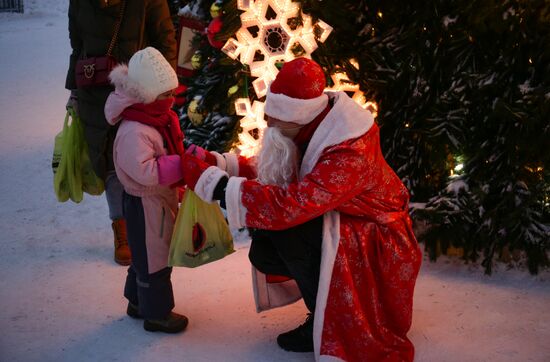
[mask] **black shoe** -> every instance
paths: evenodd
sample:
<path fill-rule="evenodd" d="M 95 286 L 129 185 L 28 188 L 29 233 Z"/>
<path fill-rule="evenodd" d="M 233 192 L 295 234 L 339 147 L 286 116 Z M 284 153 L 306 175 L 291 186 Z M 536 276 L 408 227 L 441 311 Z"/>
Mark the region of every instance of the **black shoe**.
<path fill-rule="evenodd" d="M 168 316 L 162 319 L 146 319 L 144 322 L 144 329 L 151 332 L 158 331 L 168 333 L 178 333 L 183 331 L 187 327 L 188 323 L 188 318 L 182 315 L 172 312 Z"/>
<path fill-rule="evenodd" d="M 127 308 L 127 315 L 131 317 L 131 318 L 140 319 L 143 317 L 139 314 L 139 310 L 138 306 L 133 304 L 129 302 Z"/>
<path fill-rule="evenodd" d="M 279 346 L 283 349 L 287 351 L 296 352 L 313 352 L 313 323 L 314 319 L 313 314 L 309 313 L 307 317 L 305 322 L 301 325 L 295 329 L 279 335 L 277 338 L 277 342 Z"/>

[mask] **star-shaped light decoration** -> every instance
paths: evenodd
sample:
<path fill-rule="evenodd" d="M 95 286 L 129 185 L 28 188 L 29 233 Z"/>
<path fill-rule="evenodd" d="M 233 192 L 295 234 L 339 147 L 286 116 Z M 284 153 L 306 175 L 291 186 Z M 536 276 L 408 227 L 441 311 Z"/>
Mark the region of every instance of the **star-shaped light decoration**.
<path fill-rule="evenodd" d="M 331 78 L 334 84 L 332 87 L 327 87 L 326 90 L 331 91 L 342 91 L 350 93 L 353 93 L 352 98 L 358 104 L 365 109 L 370 111 L 375 119 L 377 116 L 377 112 L 378 108 L 376 103 L 367 100 L 365 95 L 360 89 L 359 85 L 351 81 L 348 76 L 344 70 L 340 68 L 335 71 L 331 76 Z M 353 59 L 349 60 L 353 66 L 357 69 L 359 68 L 358 63 Z"/>
<path fill-rule="evenodd" d="M 252 83 L 258 99 L 265 96 L 269 85 L 278 72 L 276 63 L 289 61 L 299 56 L 309 57 L 312 52 L 317 48 L 317 41 L 324 42 L 332 30 L 332 27 L 320 20 L 314 25 L 310 16 L 301 13 L 303 23 L 299 26 L 293 26 L 293 22 L 288 20 L 299 17 L 301 12 L 300 5 L 289 0 L 237 0 L 238 9 L 246 11 L 240 15 L 242 26 L 236 33 L 236 38 L 230 38 L 221 50 L 233 59 L 239 58 L 241 63 L 249 65 L 252 77 L 258 77 Z"/>
<path fill-rule="evenodd" d="M 289 0 L 237 0 L 238 9 L 245 11 L 240 15 L 242 26 L 236 33 L 236 38 L 230 38 L 222 48 L 223 52 L 233 59 L 239 58 L 240 62 L 249 66 L 252 76 L 257 78 L 252 82 L 257 98 L 265 97 L 269 85 L 278 73 L 277 63 L 289 61 L 299 56 L 308 57 L 317 47 L 317 41 L 324 42 L 332 31 L 332 27 L 320 20 L 314 25 L 310 16 L 301 13 L 300 5 Z M 257 101 L 251 107 L 249 99 L 242 98 L 236 101 L 235 106 L 238 115 L 245 116 L 240 122 L 244 131 L 239 135 L 240 145 L 237 146 L 241 154 L 251 157 L 257 150 L 266 124 L 263 111 L 264 104 Z M 297 26 L 294 20 L 301 15 L 302 24 Z"/>
<path fill-rule="evenodd" d="M 240 143 L 238 147 L 240 154 L 246 157 L 250 157 L 256 153 L 259 147 L 261 138 L 263 134 L 263 130 L 267 125 L 264 119 L 264 103 L 259 101 L 255 101 L 252 106 L 248 98 L 238 98 L 235 103 L 236 114 L 244 117 L 240 120 L 240 124 L 243 130 L 238 136 Z"/>

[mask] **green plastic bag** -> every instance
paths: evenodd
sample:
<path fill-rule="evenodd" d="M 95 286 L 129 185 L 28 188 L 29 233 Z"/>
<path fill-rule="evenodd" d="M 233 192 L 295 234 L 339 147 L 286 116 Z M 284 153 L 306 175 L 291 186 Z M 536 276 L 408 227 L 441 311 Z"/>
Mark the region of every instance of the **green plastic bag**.
<path fill-rule="evenodd" d="M 83 191 L 93 195 L 100 195 L 104 190 L 103 180 L 96 176 L 92 168 L 87 149 L 87 145 L 84 139 L 84 131 L 82 123 L 72 108 L 69 108 L 66 114 L 62 131 L 55 138 L 54 149 L 52 163 L 52 167 L 54 174 L 54 190 L 59 202 L 64 202 L 70 199 L 77 203 L 83 200 Z"/>
<path fill-rule="evenodd" d="M 186 190 L 182 203 L 177 216 L 172 236 L 168 264 L 170 266 L 180 266 L 193 268 L 202 265 L 218 260 L 234 252 L 232 235 L 219 206 L 217 203 L 208 203 L 201 200 L 192 190 Z"/>

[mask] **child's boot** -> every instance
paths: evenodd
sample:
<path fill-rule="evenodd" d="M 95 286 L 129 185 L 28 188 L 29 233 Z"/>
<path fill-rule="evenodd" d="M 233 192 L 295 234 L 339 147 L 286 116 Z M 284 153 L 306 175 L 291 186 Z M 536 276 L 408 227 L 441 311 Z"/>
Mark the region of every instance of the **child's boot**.
<path fill-rule="evenodd" d="M 112 223 L 112 227 L 114 234 L 114 259 L 116 263 L 126 266 L 131 264 L 131 253 L 128 245 L 127 236 L 126 224 L 125 219 L 120 218 L 113 221 Z"/>
<path fill-rule="evenodd" d="M 168 316 L 164 318 L 160 319 L 146 319 L 144 322 L 144 329 L 151 332 L 158 331 L 169 333 L 177 333 L 181 332 L 185 329 L 188 324 L 188 319 L 186 316 L 182 315 L 172 312 L 170 312 Z"/>

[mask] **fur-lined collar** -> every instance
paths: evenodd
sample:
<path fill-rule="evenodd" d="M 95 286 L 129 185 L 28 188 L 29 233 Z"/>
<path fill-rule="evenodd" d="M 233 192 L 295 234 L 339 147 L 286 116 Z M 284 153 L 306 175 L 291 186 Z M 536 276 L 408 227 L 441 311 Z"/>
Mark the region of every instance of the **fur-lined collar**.
<path fill-rule="evenodd" d="M 362 136 L 371 128 L 374 123 L 374 118 L 371 113 L 360 106 L 354 101 L 344 92 L 327 92 L 328 96 L 334 99 L 334 104 L 332 108 L 321 123 L 313 135 L 304 156 L 300 171 L 300 179 L 303 179 L 314 167 L 323 151 L 328 147 L 336 145 L 348 140 Z"/>

